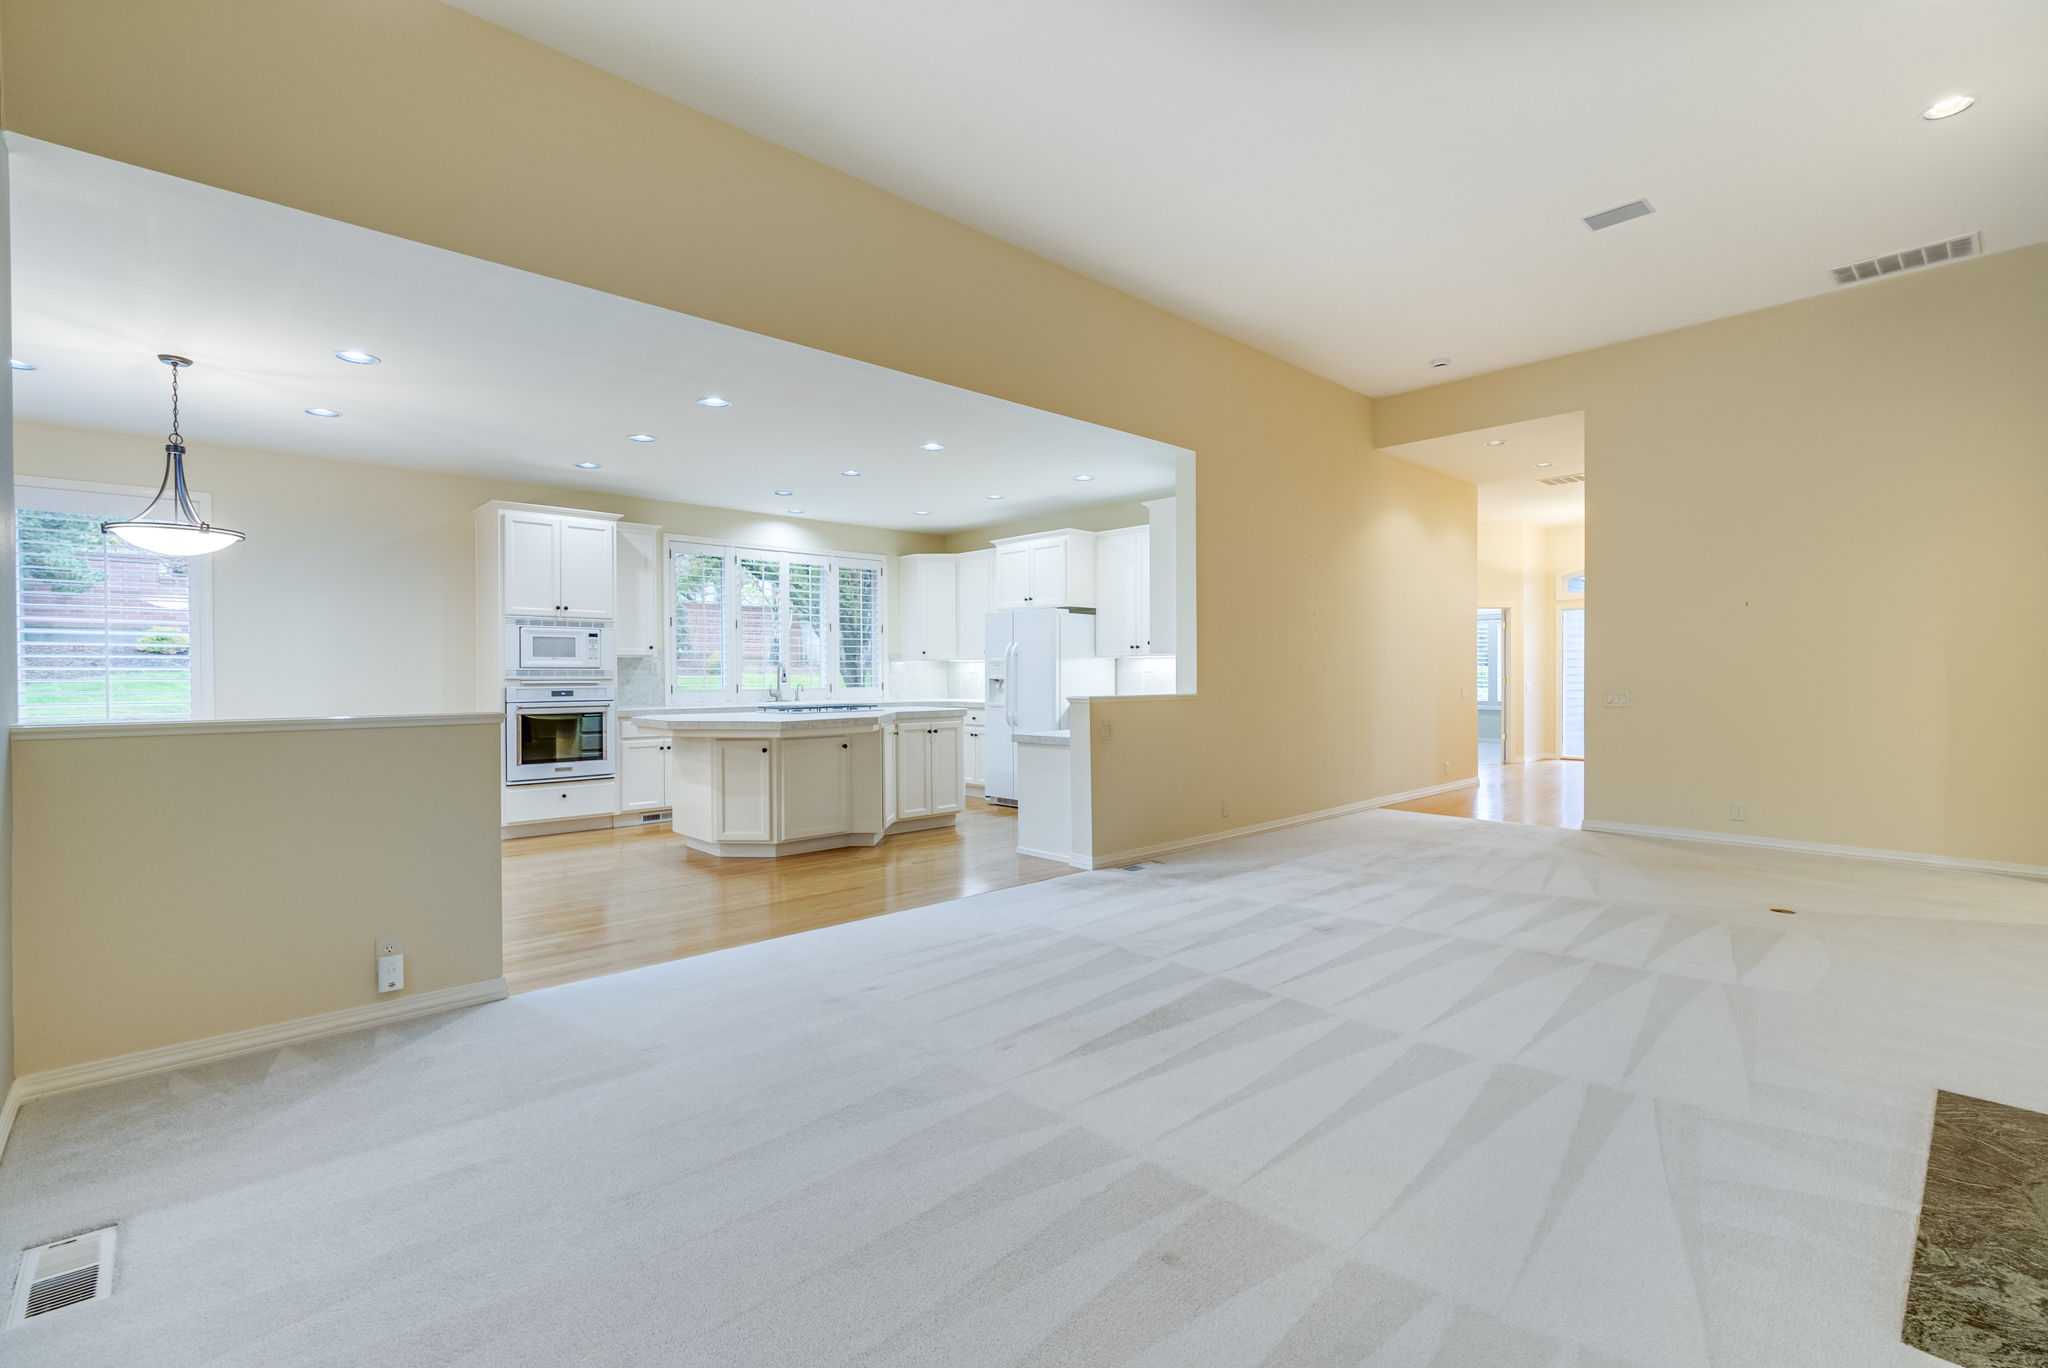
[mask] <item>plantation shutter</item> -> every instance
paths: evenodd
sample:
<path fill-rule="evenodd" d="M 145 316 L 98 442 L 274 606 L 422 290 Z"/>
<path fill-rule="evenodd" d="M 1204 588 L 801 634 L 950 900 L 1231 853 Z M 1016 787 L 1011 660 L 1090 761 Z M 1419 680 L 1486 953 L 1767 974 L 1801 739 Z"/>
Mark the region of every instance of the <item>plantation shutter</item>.
<path fill-rule="evenodd" d="M 880 689 L 881 629 L 879 613 L 881 574 L 879 567 L 840 562 L 834 564 L 838 619 L 838 686 L 843 689 Z"/>
<path fill-rule="evenodd" d="M 783 619 L 784 592 L 783 561 L 778 555 L 740 554 L 734 561 L 736 596 L 734 626 L 740 675 L 734 686 L 741 691 L 767 691 L 779 686 L 783 661 L 781 632 Z"/>
<path fill-rule="evenodd" d="M 1561 613 L 1561 691 L 1562 697 L 1561 754 L 1566 758 L 1583 759 L 1585 754 L 1585 610 L 1581 608 L 1566 608 Z"/>
<path fill-rule="evenodd" d="M 725 593 L 726 554 L 722 551 L 677 550 L 672 554 L 673 616 L 673 688 L 680 693 L 721 693 L 726 690 Z"/>
<path fill-rule="evenodd" d="M 17 645 L 19 714 L 23 723 L 65 723 L 189 718 L 195 715 L 193 568 L 191 562 L 141 550 L 100 531 L 102 520 L 131 514 L 138 502 L 134 497 L 24 485 L 17 490 Z"/>

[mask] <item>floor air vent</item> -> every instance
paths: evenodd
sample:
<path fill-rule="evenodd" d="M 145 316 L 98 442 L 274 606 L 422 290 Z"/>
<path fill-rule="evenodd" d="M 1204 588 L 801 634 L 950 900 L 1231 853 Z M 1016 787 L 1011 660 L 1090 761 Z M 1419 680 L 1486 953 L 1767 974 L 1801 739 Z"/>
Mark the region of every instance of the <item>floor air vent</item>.
<path fill-rule="evenodd" d="M 1122 872 L 1138 872 L 1152 867 L 1157 862 L 1141 862 L 1119 867 Z"/>
<path fill-rule="evenodd" d="M 14 1325 L 109 1295 L 117 1227 L 110 1226 L 24 1251 L 9 1324 Z"/>
<path fill-rule="evenodd" d="M 1577 473 L 1548 477 L 1539 477 L 1539 483 L 1549 486 L 1559 486 L 1585 482 L 1586 478 L 1585 473 Z"/>
<path fill-rule="evenodd" d="M 1982 254 L 1981 232 L 1882 255 L 1832 269 L 1832 276 L 1837 286 L 1854 284 L 1907 270 L 1973 257 Z"/>

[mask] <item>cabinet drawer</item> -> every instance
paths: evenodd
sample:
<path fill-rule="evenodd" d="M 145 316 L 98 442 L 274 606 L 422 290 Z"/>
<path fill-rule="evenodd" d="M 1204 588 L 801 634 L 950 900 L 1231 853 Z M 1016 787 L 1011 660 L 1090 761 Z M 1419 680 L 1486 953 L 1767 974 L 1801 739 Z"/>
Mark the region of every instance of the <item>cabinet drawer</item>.
<path fill-rule="evenodd" d="M 606 779 L 560 784 L 538 784 L 509 787 L 503 792 L 502 821 L 505 825 L 613 814 L 617 809 L 617 781 Z"/>

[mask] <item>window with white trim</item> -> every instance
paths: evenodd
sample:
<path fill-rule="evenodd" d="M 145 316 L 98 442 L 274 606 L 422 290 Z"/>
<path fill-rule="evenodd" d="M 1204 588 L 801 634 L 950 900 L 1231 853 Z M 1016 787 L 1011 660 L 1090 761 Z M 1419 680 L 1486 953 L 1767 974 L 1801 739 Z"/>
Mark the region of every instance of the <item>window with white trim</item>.
<path fill-rule="evenodd" d="M 667 677 L 673 701 L 758 701 L 773 698 L 873 698 L 881 696 L 883 654 L 882 585 L 884 562 L 882 557 L 720 545 L 686 537 L 667 538 L 671 592 Z"/>
<path fill-rule="evenodd" d="M 210 710 L 210 570 L 207 558 L 173 558 L 142 550 L 99 530 L 101 522 L 132 515 L 150 498 L 150 489 L 24 478 L 16 484 L 18 710 L 23 724 L 66 724 L 207 717 Z M 193 495 L 195 507 L 206 516 L 205 497 Z"/>

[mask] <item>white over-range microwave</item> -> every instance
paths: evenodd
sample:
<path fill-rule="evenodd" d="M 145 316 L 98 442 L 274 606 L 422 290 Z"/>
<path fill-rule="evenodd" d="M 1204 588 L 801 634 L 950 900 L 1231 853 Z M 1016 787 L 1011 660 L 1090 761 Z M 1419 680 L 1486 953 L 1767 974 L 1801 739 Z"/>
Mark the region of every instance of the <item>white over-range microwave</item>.
<path fill-rule="evenodd" d="M 614 667 L 611 650 L 612 624 L 602 620 L 507 618 L 505 630 L 505 665 L 508 676 L 563 678 L 574 676 L 610 675 Z"/>

